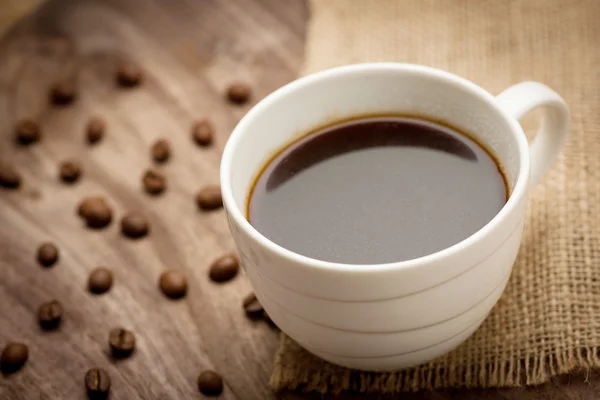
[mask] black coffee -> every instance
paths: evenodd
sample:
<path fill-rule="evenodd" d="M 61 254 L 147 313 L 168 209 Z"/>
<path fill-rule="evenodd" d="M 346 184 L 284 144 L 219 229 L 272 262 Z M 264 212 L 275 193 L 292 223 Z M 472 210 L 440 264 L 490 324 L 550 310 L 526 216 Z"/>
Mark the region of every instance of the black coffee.
<path fill-rule="evenodd" d="M 314 132 L 287 147 L 273 158 L 263 170 L 251 191 L 247 210 L 249 222 L 266 237 L 283 247 L 302 255 L 327 261 L 357 264 L 373 264 L 406 260 L 430 254 L 456 244 L 479 230 L 497 214 L 507 201 L 507 187 L 500 169 L 488 152 L 464 134 L 439 124 L 418 119 L 398 117 L 373 117 L 341 123 Z"/>

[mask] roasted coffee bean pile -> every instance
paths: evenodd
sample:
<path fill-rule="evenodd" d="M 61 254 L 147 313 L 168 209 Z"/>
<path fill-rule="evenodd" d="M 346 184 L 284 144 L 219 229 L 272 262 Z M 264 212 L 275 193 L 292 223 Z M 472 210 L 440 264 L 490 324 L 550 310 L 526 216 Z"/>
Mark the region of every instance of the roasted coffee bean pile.
<path fill-rule="evenodd" d="M 87 229 L 102 229 L 108 227 L 114 219 L 114 211 L 109 201 L 103 195 L 93 194 L 80 200 L 76 212 Z M 37 322 L 42 331 L 49 331 L 69 328 L 61 323 L 69 317 L 69 309 L 56 300 L 50 299 L 37 307 Z M 114 360 L 134 356 L 137 334 L 123 327 L 113 327 L 107 334 L 108 353 Z M 28 345 L 18 342 L 10 342 L 1 347 L 0 369 L 3 374 L 14 374 L 26 364 L 30 356 Z M 178 269 L 167 268 L 159 277 L 158 288 L 166 298 L 173 300 L 182 299 L 188 294 L 188 284 L 186 275 Z M 135 210 L 122 215 L 120 222 L 120 230 L 123 238 L 139 240 L 151 234 L 151 222 L 142 210 Z M 219 285 L 236 278 L 240 269 L 240 263 L 236 253 L 227 253 L 216 259 L 207 267 L 209 279 Z M 103 368 L 92 367 L 81 375 L 87 395 L 90 399 L 108 398 L 111 387 L 111 377 Z M 62 80 L 51 86 L 48 93 L 49 104 L 54 107 L 68 107 L 79 99 L 78 89 L 73 80 Z M 117 87 L 127 90 L 142 86 L 144 81 L 144 73 L 141 67 L 130 61 L 124 61 L 116 69 L 114 79 Z M 14 142 L 20 146 L 28 146 L 44 140 L 42 127 L 33 119 L 23 118 L 14 124 Z M 87 289 L 93 295 L 107 294 L 116 282 L 111 268 L 97 267 L 88 274 Z M 201 118 L 192 123 L 190 131 L 191 141 L 201 148 L 211 148 L 215 139 L 215 127 L 209 119 Z M 202 212 L 217 210 L 223 207 L 220 186 L 209 184 L 199 190 L 194 199 L 197 206 Z M 214 370 L 205 370 L 198 375 L 196 383 L 198 391 L 207 396 L 219 396 L 224 390 L 223 378 Z M 80 160 L 86 160 L 85 155 L 78 159 L 67 159 L 57 163 L 58 179 L 70 185 L 83 179 L 84 166 Z M 167 187 L 167 176 L 160 170 L 148 168 L 141 177 L 142 188 L 147 194 L 155 196 L 164 193 Z M 96 146 L 106 139 L 107 123 L 101 116 L 90 116 L 84 128 L 84 142 L 91 146 Z M 26 180 L 13 165 L 0 161 L 0 189 L 16 190 L 26 184 Z M 44 268 L 54 267 L 60 262 L 58 246 L 50 241 L 39 244 L 36 254 L 36 261 Z M 250 85 L 240 82 L 234 82 L 225 90 L 225 98 L 235 105 L 245 104 L 252 98 Z M 166 138 L 156 139 L 149 149 L 151 163 L 162 164 L 173 158 L 171 144 Z M 244 299 L 241 307 L 249 318 L 262 318 L 269 320 L 256 297 L 252 293 Z"/>

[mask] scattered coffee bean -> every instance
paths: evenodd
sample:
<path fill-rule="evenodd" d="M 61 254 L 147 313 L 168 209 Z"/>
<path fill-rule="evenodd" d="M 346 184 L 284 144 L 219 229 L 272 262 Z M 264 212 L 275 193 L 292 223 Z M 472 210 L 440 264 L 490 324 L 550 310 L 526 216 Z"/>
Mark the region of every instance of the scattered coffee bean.
<path fill-rule="evenodd" d="M 19 187 L 21 183 L 21 177 L 19 173 L 11 165 L 1 162 L 0 163 L 0 186 L 9 189 L 15 189 Z"/>
<path fill-rule="evenodd" d="M 62 317 L 63 310 L 61 305 L 57 300 L 53 300 L 41 304 L 38 309 L 38 321 L 41 327 L 46 330 L 56 329 L 60 324 Z"/>
<path fill-rule="evenodd" d="M 51 87 L 49 96 L 50 102 L 56 105 L 63 105 L 61 106 L 72 104 L 76 97 L 76 92 L 75 88 L 73 84 L 69 82 L 60 82 L 55 84 Z"/>
<path fill-rule="evenodd" d="M 111 385 L 111 381 L 110 377 L 106 371 L 102 369 L 98 368 L 92 368 L 86 372 L 84 381 L 87 392 L 89 398 L 94 400 L 99 399 L 104 399 L 108 397 L 109 392 Z"/>
<path fill-rule="evenodd" d="M 243 301 L 243 305 L 245 312 L 247 316 L 252 318 L 261 317 L 265 311 L 254 293 L 250 293 L 245 297 Z"/>
<path fill-rule="evenodd" d="M 73 183 L 77 181 L 81 175 L 81 166 L 77 161 L 73 160 L 68 160 L 61 163 L 59 167 L 59 174 L 62 181 L 66 183 Z"/>
<path fill-rule="evenodd" d="M 92 117 L 88 122 L 86 128 L 86 139 L 89 144 L 95 144 L 101 141 L 103 137 L 106 128 L 106 124 L 102 118 L 96 117 Z"/>
<path fill-rule="evenodd" d="M 143 76 L 141 69 L 138 66 L 131 62 L 124 62 L 118 67 L 116 76 L 117 82 L 121 87 L 130 88 L 137 86 L 142 82 Z"/>
<path fill-rule="evenodd" d="M 18 371 L 26 362 L 28 358 L 28 349 L 26 345 L 21 343 L 9 343 L 3 350 L 0 356 L 0 370 L 5 374 L 9 374 Z"/>
<path fill-rule="evenodd" d="M 207 186 L 198 192 L 196 196 L 196 202 L 199 208 L 206 211 L 220 208 L 223 205 L 221 193 L 221 187 L 217 185 L 210 185 L 212 186 Z"/>
<path fill-rule="evenodd" d="M 121 231 L 124 236 L 135 239 L 143 237 L 147 235 L 149 231 L 149 224 L 144 216 L 140 212 L 133 211 L 123 217 L 121 221 Z"/>
<path fill-rule="evenodd" d="M 47 242 L 42 244 L 38 247 L 37 254 L 37 259 L 40 264 L 45 267 L 49 267 L 53 265 L 57 262 L 59 258 L 59 254 L 58 249 L 53 243 Z"/>
<path fill-rule="evenodd" d="M 208 370 L 203 372 L 199 375 L 197 379 L 197 383 L 199 391 L 205 395 L 210 396 L 217 396 L 221 394 L 223 390 L 223 381 L 221 376 L 217 373 L 213 371 Z"/>
<path fill-rule="evenodd" d="M 234 278 L 237 274 L 239 270 L 239 262 L 238 257 L 234 254 L 229 254 L 219 258 L 213 262 L 210 268 L 209 272 L 209 276 L 213 281 L 218 282 L 225 282 L 230 280 Z"/>
<path fill-rule="evenodd" d="M 151 156 L 154 161 L 158 163 L 162 163 L 168 160 L 170 156 L 171 151 L 169 142 L 164 139 L 159 139 L 152 145 L 151 150 Z"/>
<path fill-rule="evenodd" d="M 130 331 L 126 330 L 122 328 L 114 328 L 109 333 L 109 344 L 112 353 L 114 357 L 119 358 L 123 358 L 128 356 L 134 351 L 136 342 L 135 335 Z"/>
<path fill-rule="evenodd" d="M 200 146 L 206 147 L 211 145 L 213 141 L 214 131 L 214 127 L 212 123 L 207 119 L 203 119 L 195 122 L 192 128 L 192 137 L 196 144 Z"/>
<path fill-rule="evenodd" d="M 113 281 L 113 277 L 112 272 L 108 269 L 104 267 L 98 267 L 91 272 L 88 278 L 88 289 L 91 293 L 98 294 L 102 294 L 108 291 L 112 287 Z"/>
<path fill-rule="evenodd" d="M 105 227 L 112 221 L 112 211 L 105 200 L 101 197 L 95 196 L 83 199 L 78 206 L 78 215 L 82 217 L 86 222 L 87 226 L 91 228 L 98 229 Z"/>
<path fill-rule="evenodd" d="M 41 131 L 39 125 L 34 121 L 30 119 L 23 119 L 16 124 L 15 129 L 15 135 L 17 143 L 24 145 L 28 145 L 38 141 L 41 136 Z"/>
<path fill-rule="evenodd" d="M 245 104 L 249 99 L 251 95 L 251 90 L 250 86 L 244 83 L 240 82 L 235 82 L 230 85 L 227 90 L 227 97 L 230 102 L 237 104 Z"/>
<path fill-rule="evenodd" d="M 172 299 L 177 299 L 182 297 L 186 295 L 187 289 L 187 281 L 185 277 L 181 272 L 174 270 L 170 270 L 163 273 L 160 278 L 159 282 L 159 286 L 164 295 Z"/>
<path fill-rule="evenodd" d="M 153 170 L 147 170 L 144 174 L 142 178 L 142 183 L 144 188 L 146 192 L 153 195 L 157 195 L 162 193 L 166 188 L 166 180 L 165 176 L 161 173 Z"/>
<path fill-rule="evenodd" d="M 102 197 L 98 196 L 90 196 L 92 197 L 87 197 L 82 200 L 79 204 L 77 209 L 77 213 L 80 217 L 84 218 L 93 212 L 95 208 L 100 208 L 96 206 L 100 205 L 99 204 L 103 205 L 107 205 L 106 201 Z"/>

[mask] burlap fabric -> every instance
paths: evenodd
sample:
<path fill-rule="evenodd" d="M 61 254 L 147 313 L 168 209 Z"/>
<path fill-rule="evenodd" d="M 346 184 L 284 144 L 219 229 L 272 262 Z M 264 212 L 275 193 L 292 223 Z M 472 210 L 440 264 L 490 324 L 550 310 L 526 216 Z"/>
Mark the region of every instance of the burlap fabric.
<path fill-rule="evenodd" d="M 522 80 L 536 80 L 547 84 L 566 98 L 572 113 L 572 128 L 563 155 L 543 183 L 532 191 L 522 246 L 511 279 L 503 296 L 481 328 L 462 346 L 450 354 L 414 369 L 383 374 L 352 371 L 329 364 L 311 355 L 283 334 L 271 383 L 274 389 L 290 388 L 324 392 L 347 390 L 393 392 L 435 388 L 512 386 L 543 383 L 554 375 L 579 369 L 600 366 L 600 164 L 600 1 L 550 0 L 312 0 L 305 72 L 309 73 L 337 65 L 368 61 L 393 61 L 417 63 L 442 68 L 468 78 L 494 93 Z M 525 128 L 532 136 L 536 122 L 533 117 L 526 120 Z"/>

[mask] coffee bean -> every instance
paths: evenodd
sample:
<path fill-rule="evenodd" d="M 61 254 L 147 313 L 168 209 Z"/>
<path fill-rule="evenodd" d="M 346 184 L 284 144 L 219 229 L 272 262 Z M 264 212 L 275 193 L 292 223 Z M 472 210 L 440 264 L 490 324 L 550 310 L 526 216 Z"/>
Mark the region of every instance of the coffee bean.
<path fill-rule="evenodd" d="M 95 196 L 83 199 L 78 206 L 78 215 L 82 217 L 86 222 L 87 226 L 91 228 L 98 229 L 105 227 L 112 221 L 112 211 L 105 200 L 101 197 Z"/>
<path fill-rule="evenodd" d="M 62 106 L 72 104 L 76 97 L 76 92 L 75 88 L 73 84 L 69 82 L 58 82 L 51 87 L 50 92 L 49 98 L 51 103 Z"/>
<path fill-rule="evenodd" d="M 142 178 L 142 183 L 144 188 L 146 192 L 150 194 L 155 195 L 162 193 L 166 188 L 166 180 L 165 176 L 161 173 L 153 170 L 147 170 L 144 174 Z"/>
<path fill-rule="evenodd" d="M 209 276 L 213 281 L 218 282 L 223 282 L 228 281 L 232 279 L 237 275 L 239 268 L 239 260 L 235 254 L 228 254 L 221 257 L 214 261 L 211 266 L 209 272 Z"/>
<path fill-rule="evenodd" d="M 212 123 L 207 119 L 203 119 L 195 122 L 192 128 L 192 137 L 196 144 L 200 146 L 206 147 L 211 145 L 213 141 L 214 131 L 214 127 Z"/>
<path fill-rule="evenodd" d="M 26 362 L 28 358 L 28 349 L 26 345 L 21 343 L 9 343 L 3 350 L 0 356 L 0 370 L 5 374 L 9 374 L 17 371 L 23 367 Z"/>
<path fill-rule="evenodd" d="M 244 298 L 243 303 L 244 310 L 247 316 L 253 318 L 259 317 L 263 315 L 264 311 L 262 306 L 254 293 L 250 293 Z"/>
<path fill-rule="evenodd" d="M 181 272 L 174 270 L 170 270 L 163 273 L 160 278 L 159 282 L 159 286 L 164 295 L 172 299 L 177 299 L 182 297 L 186 295 L 187 289 L 187 281 L 185 276 Z"/>
<path fill-rule="evenodd" d="M 73 160 L 68 160 L 61 163 L 59 167 L 59 174 L 62 181 L 66 183 L 72 183 L 76 182 L 79 178 L 81 174 L 81 166 L 77 161 Z"/>
<path fill-rule="evenodd" d="M 61 305 L 57 300 L 53 300 L 41 304 L 38 309 L 38 321 L 41 327 L 46 330 L 56 329 L 60 324 L 62 317 L 63 310 Z"/>
<path fill-rule="evenodd" d="M 143 75 L 141 70 L 138 66 L 131 62 L 123 62 L 117 69 L 116 77 L 118 85 L 125 88 L 131 88 L 139 85 L 143 79 Z"/>
<path fill-rule="evenodd" d="M 106 124 L 104 120 L 98 117 L 92 117 L 88 122 L 86 128 L 86 139 L 89 144 L 95 144 L 101 141 L 103 137 L 106 128 Z"/>
<path fill-rule="evenodd" d="M 9 189 L 15 189 L 19 187 L 21 183 L 21 177 L 19 173 L 11 165 L 1 162 L 0 163 L 0 186 Z"/>
<path fill-rule="evenodd" d="M 205 187 L 197 193 L 196 198 L 196 202 L 199 208 L 206 211 L 217 209 L 223 206 L 220 186 L 216 185 L 213 185 Z"/>
<path fill-rule="evenodd" d="M 98 368 L 92 368 L 86 372 L 84 381 L 88 396 L 91 399 L 104 399 L 108 397 L 109 392 L 111 385 L 111 381 L 110 377 L 106 371 L 102 369 Z"/>
<path fill-rule="evenodd" d="M 210 396 L 217 396 L 221 394 L 223 390 L 223 381 L 221 376 L 214 371 L 208 370 L 203 372 L 199 375 L 197 379 L 197 383 L 199 391 L 205 395 Z"/>
<path fill-rule="evenodd" d="M 164 139 L 159 139 L 152 145 L 151 150 L 151 156 L 154 161 L 158 163 L 162 163 L 168 160 L 170 156 L 171 151 L 169 142 Z"/>
<path fill-rule="evenodd" d="M 230 102 L 237 104 L 245 104 L 249 99 L 251 95 L 251 90 L 250 86 L 244 83 L 240 82 L 235 82 L 230 85 L 227 90 L 227 97 Z"/>
<path fill-rule="evenodd" d="M 124 236 L 135 239 L 143 237 L 147 235 L 149 231 L 149 224 L 144 216 L 140 212 L 133 211 L 123 217 L 121 221 L 121 231 Z"/>
<path fill-rule="evenodd" d="M 79 216 L 84 218 L 93 213 L 95 208 L 100 208 L 100 206 L 104 206 L 108 204 L 103 197 L 97 196 L 90 196 L 92 197 L 87 197 L 82 200 L 79 204 L 77 209 L 77 213 Z"/>
<path fill-rule="evenodd" d="M 134 351 L 136 342 L 135 335 L 130 331 L 126 330 L 122 328 L 113 328 L 109 333 L 109 344 L 112 353 L 114 357 L 119 358 L 127 357 Z"/>
<path fill-rule="evenodd" d="M 38 141 L 41 136 L 41 131 L 39 125 L 34 121 L 30 119 L 23 119 L 16 124 L 15 129 L 15 136 L 17 143 L 24 145 L 28 145 Z"/>
<path fill-rule="evenodd" d="M 112 272 L 108 269 L 104 267 L 98 267 L 91 272 L 88 278 L 88 290 L 92 293 L 97 294 L 101 294 L 107 292 L 112 287 L 113 281 L 113 277 Z"/>
<path fill-rule="evenodd" d="M 37 254 L 37 259 L 40 264 L 45 267 L 49 267 L 53 265 L 57 262 L 59 258 L 59 254 L 58 249 L 53 243 L 47 242 L 42 244 L 38 247 Z"/>

